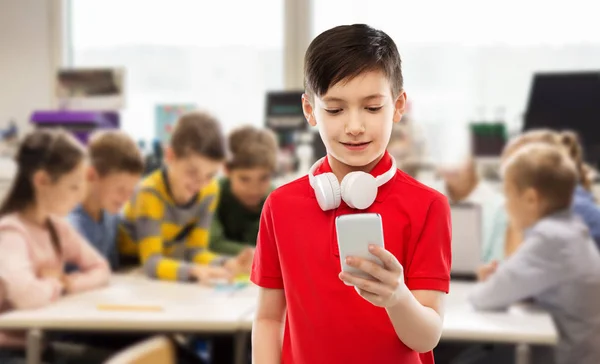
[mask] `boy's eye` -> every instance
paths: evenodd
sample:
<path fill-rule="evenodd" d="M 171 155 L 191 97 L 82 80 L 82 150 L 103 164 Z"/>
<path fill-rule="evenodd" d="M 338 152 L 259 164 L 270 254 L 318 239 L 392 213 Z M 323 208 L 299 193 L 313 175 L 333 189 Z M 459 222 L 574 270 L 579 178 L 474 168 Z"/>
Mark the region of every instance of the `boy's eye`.
<path fill-rule="evenodd" d="M 371 112 L 376 112 L 382 109 L 383 106 L 378 106 L 380 107 L 367 107 L 366 109 Z"/>
<path fill-rule="evenodd" d="M 326 112 L 333 115 L 337 114 L 343 110 L 341 109 L 325 109 Z"/>

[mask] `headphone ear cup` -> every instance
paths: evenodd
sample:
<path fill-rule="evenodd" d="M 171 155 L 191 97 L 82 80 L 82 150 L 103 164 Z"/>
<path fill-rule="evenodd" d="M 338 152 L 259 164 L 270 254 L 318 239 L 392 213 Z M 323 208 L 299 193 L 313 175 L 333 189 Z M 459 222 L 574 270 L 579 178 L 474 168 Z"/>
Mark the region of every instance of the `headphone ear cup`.
<path fill-rule="evenodd" d="M 371 174 L 358 171 L 356 172 L 352 172 L 345 176 L 341 184 L 341 197 L 351 208 L 364 210 L 371 206 L 375 199 L 378 191 L 376 179 Z"/>
<path fill-rule="evenodd" d="M 322 210 L 325 211 L 339 207 L 341 200 L 340 187 L 337 179 L 333 173 L 325 173 L 315 176 L 315 184 L 314 188 L 317 201 Z"/>

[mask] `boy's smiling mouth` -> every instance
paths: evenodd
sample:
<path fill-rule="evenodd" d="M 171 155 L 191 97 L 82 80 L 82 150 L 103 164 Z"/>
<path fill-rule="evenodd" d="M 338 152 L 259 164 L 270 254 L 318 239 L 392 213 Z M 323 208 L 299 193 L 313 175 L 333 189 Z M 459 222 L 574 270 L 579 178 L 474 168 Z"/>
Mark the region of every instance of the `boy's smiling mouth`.
<path fill-rule="evenodd" d="M 356 151 L 357 150 L 363 150 L 369 146 L 371 142 L 369 141 L 365 142 L 339 142 L 343 145 L 347 148 L 347 149 Z"/>

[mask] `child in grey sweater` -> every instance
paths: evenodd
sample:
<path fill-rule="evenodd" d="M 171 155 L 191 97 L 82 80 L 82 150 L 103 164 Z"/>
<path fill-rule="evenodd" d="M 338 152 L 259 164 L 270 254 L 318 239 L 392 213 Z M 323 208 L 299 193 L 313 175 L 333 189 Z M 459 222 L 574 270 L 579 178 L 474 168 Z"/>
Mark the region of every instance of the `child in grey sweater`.
<path fill-rule="evenodd" d="M 600 364 L 600 254 L 586 226 L 570 209 L 574 189 L 577 183 L 576 165 L 560 150 L 550 145 L 531 144 L 517 151 L 504 165 L 504 188 L 506 196 L 506 207 L 512 223 L 524 232 L 524 240 L 513 256 L 508 259 L 485 281 L 478 284 L 470 296 L 470 301 L 477 310 L 500 310 L 520 301 L 530 299 L 548 311 L 555 321 L 560 337 L 555 354 L 556 364 Z"/>

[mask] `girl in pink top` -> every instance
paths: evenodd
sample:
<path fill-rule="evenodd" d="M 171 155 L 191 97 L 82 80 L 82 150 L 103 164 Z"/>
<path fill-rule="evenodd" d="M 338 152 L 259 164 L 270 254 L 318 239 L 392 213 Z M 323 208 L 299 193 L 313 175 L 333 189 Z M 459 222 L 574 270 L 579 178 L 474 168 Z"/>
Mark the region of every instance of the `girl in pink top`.
<path fill-rule="evenodd" d="M 82 145 L 64 131 L 40 129 L 28 134 L 21 144 L 16 157 L 18 171 L 11 189 L 0 208 L 0 280 L 3 284 L 0 294 L 0 310 L 31 309 L 48 305 L 66 294 L 84 291 L 106 285 L 110 276 L 109 266 L 105 259 L 63 219 L 83 199 L 85 191 L 86 154 Z M 23 355 L 23 347 L 19 337 L 0 332 L 0 361 Z M 66 262 L 79 268 L 75 273 L 65 274 L 64 268 Z"/>

